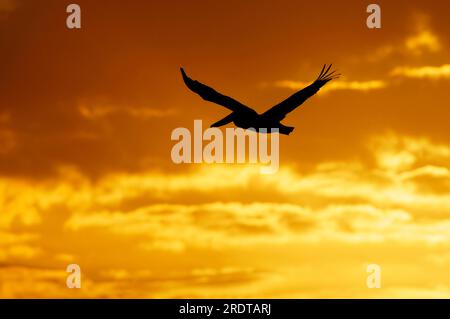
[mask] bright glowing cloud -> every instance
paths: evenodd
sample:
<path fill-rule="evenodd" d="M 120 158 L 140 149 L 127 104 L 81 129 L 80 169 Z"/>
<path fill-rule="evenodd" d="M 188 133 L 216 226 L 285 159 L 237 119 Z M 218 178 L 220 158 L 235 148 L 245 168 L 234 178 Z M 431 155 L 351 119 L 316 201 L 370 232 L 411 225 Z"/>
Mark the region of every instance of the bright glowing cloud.
<path fill-rule="evenodd" d="M 405 45 L 408 51 L 418 54 L 422 53 L 423 51 L 436 52 L 441 49 L 441 45 L 438 37 L 433 33 L 429 30 L 422 30 L 414 35 L 407 38 L 405 42 Z"/>
<path fill-rule="evenodd" d="M 401 67 L 397 67 L 392 70 L 391 75 L 396 76 L 401 76 L 411 78 L 426 78 L 433 79 L 446 78 L 450 78 L 450 64 L 447 64 L 439 66 L 432 66 L 410 67 L 403 66 Z"/>
<path fill-rule="evenodd" d="M 105 105 L 102 104 L 96 105 L 81 104 L 78 109 L 81 115 L 85 118 L 93 120 L 94 119 L 103 118 L 115 114 L 123 114 L 134 117 L 143 118 L 157 118 L 169 116 L 175 114 L 175 111 L 171 109 L 165 110 L 142 107 L 121 106 Z"/>
<path fill-rule="evenodd" d="M 367 60 L 370 62 L 379 62 L 395 55 L 405 58 L 422 56 L 426 54 L 434 54 L 442 52 L 443 45 L 439 37 L 430 27 L 425 16 L 420 16 L 415 27 L 415 31 L 401 41 L 394 42 L 383 45 L 378 48 L 374 49 L 371 53 L 367 55 Z"/>
<path fill-rule="evenodd" d="M 367 91 L 381 89 L 387 86 L 386 82 L 381 80 L 359 81 L 351 81 L 340 80 L 336 81 L 333 81 L 329 83 L 318 92 L 323 94 L 324 92 L 340 90 Z M 299 90 L 307 86 L 312 83 L 297 81 L 285 80 L 283 81 L 279 81 L 275 83 L 275 86 L 283 88 L 288 88 L 294 90 Z"/>
<path fill-rule="evenodd" d="M 58 179 L 41 182 L 21 181 L 17 179 L 3 179 L 0 184 L 1 233 L 0 238 L 0 260 L 7 264 L 27 260 L 42 263 L 51 258 L 63 270 L 66 263 L 79 262 L 86 271 L 87 286 L 91 288 L 82 296 L 98 296 L 108 290 L 110 296 L 120 296 L 124 287 L 133 287 L 125 296 L 146 296 L 145 289 L 152 289 L 152 296 L 169 297 L 181 293 L 193 296 L 191 288 L 203 281 L 208 283 L 200 296 L 225 296 L 217 282 L 227 281 L 230 297 L 242 293 L 241 285 L 246 286 L 246 293 L 255 296 L 272 295 L 280 284 L 283 288 L 293 278 L 308 280 L 292 268 L 292 249 L 298 249 L 315 269 L 308 271 L 318 276 L 325 253 L 338 247 L 355 252 L 376 245 L 391 252 L 404 246 L 422 250 L 427 261 L 436 256 L 436 250 L 450 242 L 450 184 L 447 192 L 421 191 L 424 178 L 448 180 L 450 145 L 432 143 L 430 139 L 399 136 L 393 133 L 373 137 L 367 143 L 376 162 L 373 168 L 359 161 L 325 162 L 308 172 L 301 172 L 283 166 L 276 176 L 259 174 L 258 166 L 205 166 L 188 172 L 167 174 L 152 172 L 133 174 L 111 174 L 93 182 L 73 169 L 63 168 Z M 51 278 L 42 277 L 38 270 L 11 268 L 0 279 L 4 281 L 2 296 L 14 296 L 21 290 L 12 284 L 20 272 L 37 280 L 36 287 L 20 286 L 29 296 L 42 292 L 34 289 L 49 289 L 45 296 L 69 296 Z M 228 266 L 209 258 L 197 266 L 177 266 L 171 259 L 187 258 L 201 252 L 202 256 L 212 254 L 233 260 Z M 90 257 L 86 267 L 85 245 L 111 264 L 107 268 L 98 268 Z M 62 241 L 52 243 L 52 255 L 48 255 L 44 234 L 50 229 L 61 234 Z M 277 254 L 277 262 L 266 262 L 261 269 L 260 258 L 269 252 Z M 119 253 L 126 250 L 129 264 L 124 265 Z M 166 256 L 161 265 L 152 263 L 162 254 Z M 339 269 L 350 269 L 345 261 L 339 261 Z M 58 279 L 64 275 L 49 269 Z M 351 292 L 367 296 L 368 292 Z M 143 282 L 136 288 L 136 279 Z M 418 286 L 418 295 L 425 294 Z M 319 244 L 320 251 L 312 253 Z M 256 286 L 248 291 L 248 285 Z M 246 202 L 239 200 L 244 195 Z"/>

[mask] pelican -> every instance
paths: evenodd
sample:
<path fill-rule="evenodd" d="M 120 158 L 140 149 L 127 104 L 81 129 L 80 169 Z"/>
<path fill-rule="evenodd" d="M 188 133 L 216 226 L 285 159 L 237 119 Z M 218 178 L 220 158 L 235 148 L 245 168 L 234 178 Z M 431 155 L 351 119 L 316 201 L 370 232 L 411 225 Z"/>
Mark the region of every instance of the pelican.
<path fill-rule="evenodd" d="M 183 68 L 180 68 L 184 82 L 189 89 L 200 96 L 204 100 L 220 105 L 229 109 L 233 112 L 210 126 L 213 127 L 219 127 L 233 122 L 238 127 L 245 129 L 254 129 L 260 132 L 270 132 L 270 129 L 278 129 L 279 133 L 289 135 L 294 129 L 294 127 L 285 126 L 280 122 L 285 118 L 287 114 L 291 112 L 320 90 L 321 87 L 331 80 L 338 78 L 341 74 L 336 74 L 335 71 L 330 72 L 331 64 L 328 66 L 325 64 L 316 80 L 310 85 L 295 93 L 280 103 L 272 107 L 262 114 L 258 114 L 255 110 L 245 105 L 230 97 L 220 93 L 208 86 L 187 76 Z"/>

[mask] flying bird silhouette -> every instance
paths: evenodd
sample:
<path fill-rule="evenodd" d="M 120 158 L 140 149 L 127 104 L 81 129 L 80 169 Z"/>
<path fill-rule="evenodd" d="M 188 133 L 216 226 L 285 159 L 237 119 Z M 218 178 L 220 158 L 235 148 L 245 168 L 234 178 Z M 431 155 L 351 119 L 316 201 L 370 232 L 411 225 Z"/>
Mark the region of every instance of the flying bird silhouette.
<path fill-rule="evenodd" d="M 262 114 L 258 114 L 255 110 L 241 103 L 230 97 L 224 95 L 216 91 L 212 88 L 188 77 L 183 68 L 180 68 L 184 82 L 189 89 L 197 94 L 203 99 L 207 101 L 212 102 L 225 107 L 232 111 L 231 114 L 211 125 L 211 127 L 219 127 L 232 122 L 238 127 L 245 129 L 253 128 L 258 131 L 265 130 L 270 133 L 270 128 L 277 128 L 281 134 L 289 135 L 295 128 L 286 126 L 279 122 L 285 118 L 287 114 L 291 112 L 320 90 L 321 87 L 331 80 L 339 77 L 341 75 L 335 73 L 336 71 L 329 72 L 332 65 L 331 63 L 328 67 L 325 63 L 318 77 L 313 83 L 301 90 L 295 93 L 280 103 L 274 106 Z"/>

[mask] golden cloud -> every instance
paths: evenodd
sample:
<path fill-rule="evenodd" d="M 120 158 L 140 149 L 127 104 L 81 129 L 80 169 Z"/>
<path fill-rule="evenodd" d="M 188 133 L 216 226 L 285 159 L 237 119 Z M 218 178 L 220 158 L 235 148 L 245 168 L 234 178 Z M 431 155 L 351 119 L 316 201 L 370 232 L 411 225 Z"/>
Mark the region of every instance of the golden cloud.
<path fill-rule="evenodd" d="M 363 92 L 380 89 L 386 87 L 386 82 L 381 80 L 359 81 L 350 81 L 340 80 L 331 82 L 321 89 L 318 93 L 323 93 L 331 91 L 344 90 L 363 91 Z M 283 80 L 285 81 L 279 81 L 275 83 L 275 87 L 288 88 L 294 90 L 298 90 L 303 88 L 312 83 L 297 81 Z"/>
<path fill-rule="evenodd" d="M 402 76 L 412 78 L 426 78 L 433 79 L 446 78 L 450 78 L 450 64 L 447 64 L 439 66 L 432 66 L 410 67 L 397 67 L 391 71 L 391 75 L 396 76 Z"/>
<path fill-rule="evenodd" d="M 29 233 L 24 233 L 14 234 L 9 232 L 5 232 L 0 230 L 0 262 L 7 261 L 13 259 L 19 260 L 30 259 L 34 257 L 39 254 L 41 248 L 33 246 L 32 242 L 36 240 L 37 236 L 33 234 Z"/>
<path fill-rule="evenodd" d="M 388 43 L 374 50 L 369 54 L 367 56 L 367 60 L 371 62 L 378 62 L 392 56 L 397 55 L 404 57 L 415 57 L 427 54 L 433 53 L 433 54 L 441 52 L 443 47 L 441 40 L 437 34 L 431 29 L 428 21 L 428 17 L 424 15 L 421 15 L 414 17 L 415 23 L 413 24 L 415 28 L 412 32 L 401 41 L 392 43 Z"/>
<path fill-rule="evenodd" d="M 119 106 L 99 104 L 91 105 L 83 104 L 78 107 L 79 112 L 84 118 L 92 120 L 106 117 L 115 114 L 124 114 L 133 117 L 141 118 L 145 119 L 152 118 L 158 118 L 162 117 L 171 116 L 175 114 L 175 110 L 171 109 L 163 110 L 159 109 L 155 109 L 143 107 L 123 106 Z"/>
<path fill-rule="evenodd" d="M 422 53 L 423 51 L 436 52 L 440 50 L 441 46 L 439 38 L 434 33 L 429 30 L 421 30 L 416 34 L 407 38 L 405 42 L 405 46 L 407 50 L 412 52 L 418 54 Z"/>
<path fill-rule="evenodd" d="M 283 166 L 276 175 L 260 175 L 258 166 L 201 166 L 194 170 L 169 174 L 150 172 L 130 174 L 117 173 L 92 181 L 74 169 L 62 168 L 58 179 L 38 182 L 3 178 L 0 184 L 1 236 L 2 262 L 13 265 L 2 276 L 2 296 L 34 296 L 40 293 L 44 296 L 81 296 L 62 289 L 64 264 L 78 262 L 86 273 L 86 288 L 80 293 L 84 296 L 100 296 L 107 291 L 109 296 L 153 296 L 164 297 L 183 296 L 272 296 L 281 287 L 286 290 L 292 280 L 300 286 L 308 286 L 308 278 L 319 278 L 326 252 L 338 249 L 352 251 L 349 255 L 364 256 L 358 262 L 370 262 L 364 250 L 375 246 L 395 254 L 408 255 L 404 247 L 412 247 L 423 252 L 424 259 L 429 260 L 448 245 L 450 238 L 450 192 L 423 191 L 421 178 L 448 180 L 450 145 L 437 144 L 426 138 L 406 137 L 391 133 L 372 138 L 367 142 L 374 159 L 374 166 L 357 161 L 326 162 L 305 173 Z M 41 271 L 13 266 L 21 260 L 33 261 L 57 277 L 51 278 L 40 277 Z M 343 278 L 350 278 L 356 266 L 351 261 L 339 260 L 335 264 Z M 25 279 L 38 280 L 34 288 L 21 284 L 14 286 L 20 270 Z M 218 257 L 190 261 L 192 266 L 171 262 L 195 256 L 211 256 Z M 47 250 L 49 231 L 60 233 L 58 242 L 52 241 L 51 256 Z M 316 293 L 293 293 L 288 296 L 322 296 L 326 292 L 319 289 Z M 378 258 L 388 265 L 397 263 L 390 256 L 381 254 Z M 385 296 L 391 296 L 406 288 L 399 283 Z M 417 295 L 426 295 L 427 288 L 414 283 Z M 279 256 L 261 264 L 261 259 L 268 253 Z M 355 289 L 346 293 L 366 296 L 370 293 Z M 293 260 L 292 251 L 300 247 L 298 261 Z M 314 282 L 319 287 L 329 287 L 330 282 Z M 313 269 L 302 268 L 304 261 L 305 257 Z M 206 287 L 200 295 L 193 292 L 199 286 Z M 94 250 L 98 261 L 86 252 Z M 415 274 L 421 268 L 419 263 L 411 272 Z M 59 272 L 51 269 L 50 265 L 62 268 Z M 431 280 L 443 279 L 436 273 Z M 337 293 L 333 296 L 344 296 L 345 292 Z M 444 260 L 433 267 L 442 267 Z M 298 263 L 298 269 L 292 269 L 293 264 Z"/>

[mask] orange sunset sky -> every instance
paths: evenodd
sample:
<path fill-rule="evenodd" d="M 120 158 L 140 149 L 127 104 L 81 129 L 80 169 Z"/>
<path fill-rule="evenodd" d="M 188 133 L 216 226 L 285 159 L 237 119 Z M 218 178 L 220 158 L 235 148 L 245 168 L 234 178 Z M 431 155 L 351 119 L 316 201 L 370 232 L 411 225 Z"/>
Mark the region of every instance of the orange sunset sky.
<path fill-rule="evenodd" d="M 91 298 L 196 298 L 351 298 L 450 297 L 450 38 L 449 1 L 343 1 L 257 0 L 124 1 L 0 0 L 0 298 Z M 282 122 L 296 128 L 291 135 L 280 137 L 280 170 L 274 175 L 260 175 L 257 165 L 193 164 L 175 165 L 171 159 L 171 131 L 178 127 L 192 128 L 194 119 L 202 119 L 207 126 L 228 114 L 228 110 L 201 100 L 184 86 L 178 68 L 183 65 L 189 75 L 262 112 L 315 79 L 324 63 L 332 63 L 342 74 Z M 66 26 L 66 6 L 74 1 L 81 6 L 81 30 L 69 30 Z M 366 6 L 373 2 L 381 6 L 382 29 L 371 30 L 366 27 Z M 82 289 L 66 288 L 66 267 L 73 262 L 81 267 Z M 366 266 L 375 263 L 382 268 L 382 288 L 368 290 Z"/>

